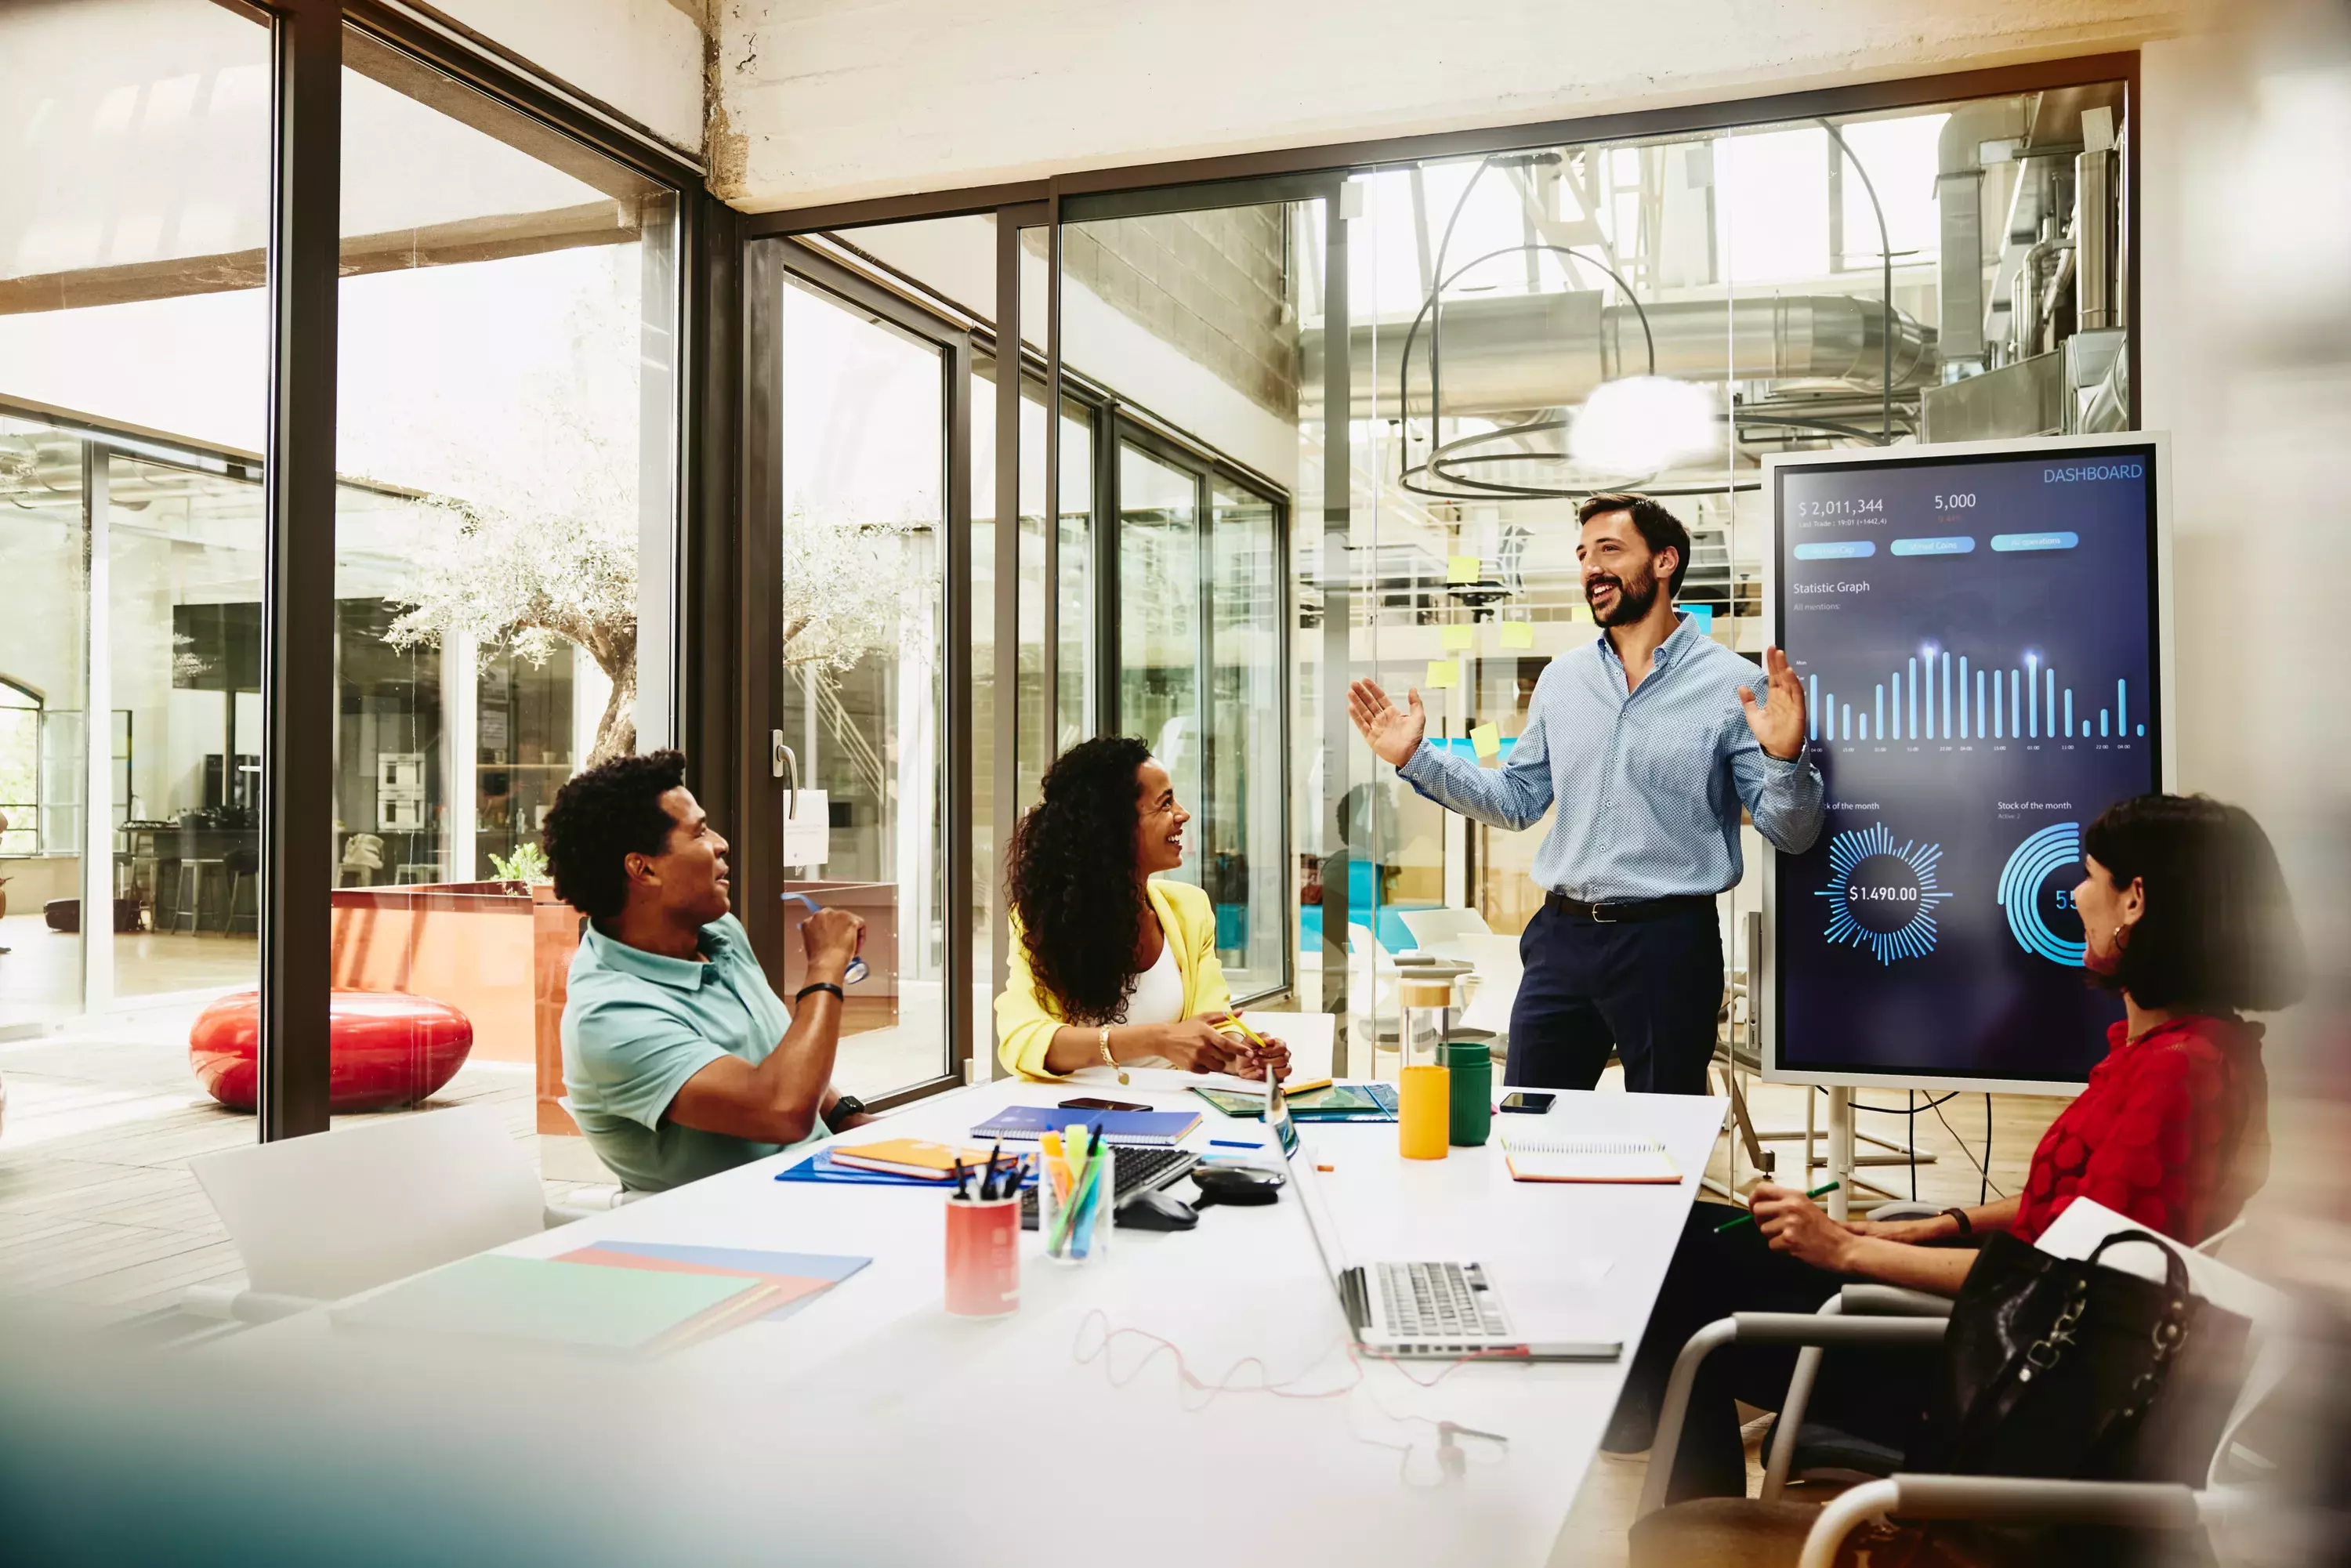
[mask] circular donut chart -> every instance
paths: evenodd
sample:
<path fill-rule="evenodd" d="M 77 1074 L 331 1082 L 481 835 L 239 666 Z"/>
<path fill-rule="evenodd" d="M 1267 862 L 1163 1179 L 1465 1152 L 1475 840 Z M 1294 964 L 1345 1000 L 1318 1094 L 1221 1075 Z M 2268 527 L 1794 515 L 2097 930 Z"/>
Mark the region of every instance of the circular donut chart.
<path fill-rule="evenodd" d="M 2080 967 L 2086 954 L 2084 941 L 2061 937 L 2050 929 L 2040 895 L 2043 883 L 2053 873 L 2079 863 L 2081 855 L 2080 823 L 2064 821 L 2043 829 L 2025 839 L 2010 856 L 2000 879 L 1997 901 L 2004 907 L 2011 933 L 2024 951 L 2062 966 Z"/>

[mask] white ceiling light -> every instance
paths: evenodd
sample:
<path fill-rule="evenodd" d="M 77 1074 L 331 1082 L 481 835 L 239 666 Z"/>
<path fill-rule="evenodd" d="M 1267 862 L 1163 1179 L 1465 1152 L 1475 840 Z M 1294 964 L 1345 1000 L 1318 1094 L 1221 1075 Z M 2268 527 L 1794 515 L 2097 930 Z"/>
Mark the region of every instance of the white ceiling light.
<path fill-rule="evenodd" d="M 1595 388 L 1573 419 L 1569 434 L 1569 455 L 1584 470 L 1624 475 L 1654 475 L 1685 460 L 1719 455 L 1722 444 L 1713 393 L 1698 385 L 1667 377 L 1641 376 L 1609 381 Z"/>

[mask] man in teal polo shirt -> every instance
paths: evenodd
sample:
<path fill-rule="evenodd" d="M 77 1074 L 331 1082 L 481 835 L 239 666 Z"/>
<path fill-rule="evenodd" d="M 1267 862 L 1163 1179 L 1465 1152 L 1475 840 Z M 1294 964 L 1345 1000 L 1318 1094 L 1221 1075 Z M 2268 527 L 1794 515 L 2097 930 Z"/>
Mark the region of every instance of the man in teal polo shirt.
<path fill-rule="evenodd" d="M 829 1084 L 839 1039 L 843 976 L 862 940 L 863 921 L 842 910 L 822 910 L 801 924 L 810 980 L 789 1012 L 769 985 L 730 905 L 726 844 L 684 782 L 684 758 L 675 749 L 615 758 L 577 775 L 557 793 L 543 831 L 558 895 L 590 917 L 569 972 L 561 1035 L 569 1109 L 601 1159 L 633 1192 L 676 1186 L 870 1120 L 855 1099 L 837 1094 Z"/>

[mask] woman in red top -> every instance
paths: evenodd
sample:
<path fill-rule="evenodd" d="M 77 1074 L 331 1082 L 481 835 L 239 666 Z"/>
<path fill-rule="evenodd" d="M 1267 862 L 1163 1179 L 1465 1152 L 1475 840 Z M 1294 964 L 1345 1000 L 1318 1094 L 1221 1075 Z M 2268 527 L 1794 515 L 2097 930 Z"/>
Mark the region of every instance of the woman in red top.
<path fill-rule="evenodd" d="M 1718 1235 L 1714 1228 L 1738 1211 L 1716 1204 L 1695 1205 L 1604 1446 L 1622 1453 L 1646 1448 L 1672 1361 L 1696 1329 L 1733 1311 L 1812 1312 L 1849 1281 L 1875 1281 L 1955 1296 L 1975 1263 L 1974 1239 L 1999 1229 L 2032 1241 L 2079 1196 L 2193 1245 L 2231 1222 L 2267 1173 L 2266 1082 L 2260 1057 L 2261 1027 L 2239 1018 L 2240 1009 L 2273 1010 L 2298 998 L 2303 982 L 2303 952 L 2273 849 L 2245 811 L 2202 797 L 2147 795 L 2113 805 L 2085 833 L 2085 874 L 2073 894 L 2084 927 L 2090 981 L 2121 994 L 2126 1017 L 2109 1030 L 2110 1052 L 2040 1143 L 2019 1196 L 1916 1221 L 1834 1220 L 1798 1190 L 1761 1185 L 1751 1197 L 1757 1225 Z M 1733 1396 L 1769 1409 L 1786 1385 L 1794 1353 L 1736 1346 L 1709 1358 L 1694 1390 L 1670 1496 L 1739 1495 L 1745 1488 Z M 1868 1401 L 1879 1414 L 1917 1407 L 1914 1361 L 1875 1357 Z"/>

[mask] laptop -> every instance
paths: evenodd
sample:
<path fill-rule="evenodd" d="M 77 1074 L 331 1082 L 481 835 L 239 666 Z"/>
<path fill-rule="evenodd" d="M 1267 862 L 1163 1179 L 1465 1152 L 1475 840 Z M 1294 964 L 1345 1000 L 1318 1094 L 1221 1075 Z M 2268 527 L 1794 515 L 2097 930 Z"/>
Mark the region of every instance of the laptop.
<path fill-rule="evenodd" d="M 1401 1359 L 1458 1359 L 1473 1355 L 1530 1362 L 1614 1360 L 1622 1355 L 1622 1341 L 1532 1341 L 1519 1332 L 1483 1266 L 1475 1262 L 1431 1261 L 1349 1263 L 1319 1185 L 1312 1157 L 1300 1158 L 1301 1145 L 1279 1083 L 1268 1081 L 1264 1122 L 1278 1142 L 1322 1267 L 1332 1280 L 1354 1342 L 1376 1354 Z"/>

